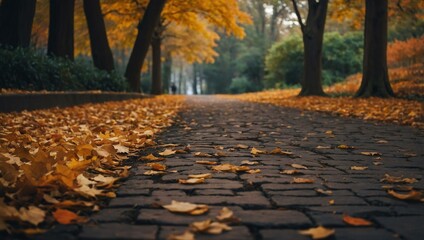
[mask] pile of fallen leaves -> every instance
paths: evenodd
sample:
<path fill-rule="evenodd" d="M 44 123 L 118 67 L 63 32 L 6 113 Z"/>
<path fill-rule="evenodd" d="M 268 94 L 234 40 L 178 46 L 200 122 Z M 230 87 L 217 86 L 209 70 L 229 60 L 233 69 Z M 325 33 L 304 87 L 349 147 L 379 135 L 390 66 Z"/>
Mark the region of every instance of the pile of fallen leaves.
<path fill-rule="evenodd" d="M 130 167 L 123 164 L 123 160 L 127 159 L 138 149 L 155 144 L 152 136 L 172 124 L 173 118 L 181 107 L 183 98 L 176 96 L 161 96 L 155 98 L 131 100 L 98 104 L 89 104 L 61 109 L 51 109 L 16 113 L 0 114 L 0 231 L 6 230 L 15 232 L 34 233 L 41 232 L 55 222 L 66 224 L 85 221 L 81 213 L 98 210 L 100 200 L 115 197 L 114 189 L 118 180 L 127 176 Z"/>
<path fill-rule="evenodd" d="M 359 87 L 361 78 L 360 74 L 352 76 L 342 83 L 339 83 L 325 89 L 325 92 L 331 95 L 337 95 L 345 97 L 319 97 L 315 96 L 307 97 L 297 97 L 300 89 L 294 89 L 274 90 L 236 95 L 227 95 L 224 97 L 235 98 L 247 101 L 266 103 L 270 103 L 282 106 L 314 111 L 319 111 L 333 113 L 343 116 L 350 117 L 358 117 L 367 120 L 374 120 L 391 122 L 404 125 L 410 125 L 415 127 L 424 128 L 424 123 L 423 118 L 424 114 L 423 109 L 423 103 L 419 100 L 411 100 L 395 98 L 382 99 L 380 98 L 359 98 L 347 97 L 346 95 L 352 96 Z M 399 96 L 406 97 L 412 99 L 422 99 L 424 91 L 424 83 L 422 77 L 416 77 L 424 72 L 423 67 L 411 67 L 411 69 L 391 70 L 391 75 L 398 76 L 393 78 L 392 83 L 395 93 Z"/>

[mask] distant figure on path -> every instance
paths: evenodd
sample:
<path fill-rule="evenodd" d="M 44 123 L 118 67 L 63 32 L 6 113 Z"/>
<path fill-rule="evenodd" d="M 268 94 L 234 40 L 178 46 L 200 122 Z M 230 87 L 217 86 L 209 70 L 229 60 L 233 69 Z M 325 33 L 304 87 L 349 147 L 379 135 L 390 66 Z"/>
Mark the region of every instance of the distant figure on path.
<path fill-rule="evenodd" d="M 172 82 L 171 88 L 172 94 L 176 94 L 177 88 L 175 84 L 173 83 Z"/>

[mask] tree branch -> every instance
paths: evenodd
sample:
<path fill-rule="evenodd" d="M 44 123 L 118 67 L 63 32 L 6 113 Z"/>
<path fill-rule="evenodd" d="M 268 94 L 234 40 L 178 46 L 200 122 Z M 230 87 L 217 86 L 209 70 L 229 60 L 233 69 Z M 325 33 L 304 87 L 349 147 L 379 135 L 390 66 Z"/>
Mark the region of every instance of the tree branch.
<path fill-rule="evenodd" d="M 304 31 L 305 26 L 302 20 L 302 18 L 300 14 L 299 10 L 295 1 L 296 0 L 292 0 L 294 10 L 299 23 L 302 31 L 303 33 Z"/>

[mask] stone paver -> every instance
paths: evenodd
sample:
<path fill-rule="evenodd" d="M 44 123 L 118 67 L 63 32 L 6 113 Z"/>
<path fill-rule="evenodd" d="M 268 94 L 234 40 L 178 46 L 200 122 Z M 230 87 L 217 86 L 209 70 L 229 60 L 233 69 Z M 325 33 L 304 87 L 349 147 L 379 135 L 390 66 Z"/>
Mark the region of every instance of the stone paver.
<path fill-rule="evenodd" d="M 328 114 L 303 111 L 263 104 L 249 103 L 204 96 L 188 98 L 188 108 L 182 112 L 177 124 L 160 135 L 157 140 L 159 144 L 180 144 L 175 148 L 180 149 L 189 144 L 192 152 L 167 157 L 164 162 L 171 173 L 161 176 L 143 176 L 144 172 L 149 169 L 139 160 L 133 168 L 129 177 L 118 190 L 118 197 L 112 200 L 108 207 L 92 217 L 94 221 L 69 234 L 82 239 L 166 239 L 169 234 L 183 232 L 191 222 L 215 217 L 220 209 L 225 206 L 233 210 L 240 221 L 232 225 L 233 230 L 217 236 L 196 234 L 196 239 L 310 239 L 297 233 L 299 230 L 320 225 L 336 229 L 335 239 L 424 239 L 424 204 L 398 200 L 388 195 L 381 185 L 392 185 L 380 182 L 386 172 L 390 175 L 417 178 L 418 182 L 410 185 L 419 190 L 424 190 L 424 171 L 423 132 L 410 127 L 364 121 L 357 119 L 336 117 Z M 196 164 L 197 159 L 226 163 L 239 164 L 244 160 L 256 161 L 260 163 L 250 168 L 262 169 L 260 174 L 237 173 L 213 173 L 213 179 L 207 179 L 205 184 L 183 185 L 178 183 L 178 179 L 185 178 L 190 174 L 209 173 L 212 166 Z M 199 216 L 188 216 L 169 212 L 160 206 L 169 203 L 174 200 L 210 205 L 211 209 L 207 214 Z M 314 179 L 314 184 L 294 184 L 292 176 L 280 174 L 280 170 L 291 169 L 293 162 L 307 167 L 299 177 Z M 342 221 L 343 214 L 366 218 L 374 223 L 369 227 L 352 227 Z M 277 147 L 292 152 L 292 155 L 279 155 L 261 154 L 255 157 L 249 153 L 252 147 L 269 151 Z M 157 147 L 142 151 L 140 155 L 159 152 L 165 148 Z M 362 155 L 361 152 L 375 152 L 383 154 L 380 158 Z M 317 188 L 334 191 L 328 196 L 315 192 Z M 367 166 L 367 170 L 359 171 L 351 170 L 351 166 Z M 355 146 L 350 150 L 337 149 L 340 144 Z M 211 157 L 194 156 L 195 152 L 209 153 Z M 236 149 L 238 144 L 248 145 L 250 149 Z"/>

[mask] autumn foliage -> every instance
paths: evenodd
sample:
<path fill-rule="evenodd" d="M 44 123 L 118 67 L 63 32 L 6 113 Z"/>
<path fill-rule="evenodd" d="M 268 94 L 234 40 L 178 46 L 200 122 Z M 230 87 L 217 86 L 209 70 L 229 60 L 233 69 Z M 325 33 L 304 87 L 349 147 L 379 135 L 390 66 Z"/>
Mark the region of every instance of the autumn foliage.
<path fill-rule="evenodd" d="M 387 59 L 389 67 L 395 67 L 408 66 L 419 63 L 424 64 L 424 36 L 416 38 L 411 38 L 405 41 L 400 41 L 396 40 L 388 45 L 387 55 Z"/>

